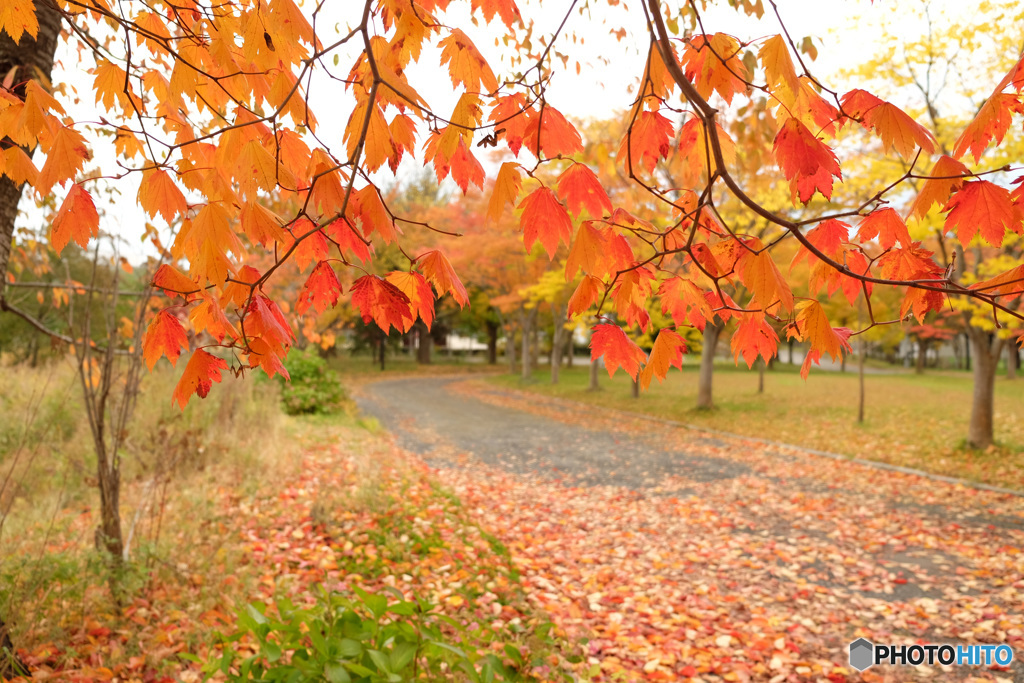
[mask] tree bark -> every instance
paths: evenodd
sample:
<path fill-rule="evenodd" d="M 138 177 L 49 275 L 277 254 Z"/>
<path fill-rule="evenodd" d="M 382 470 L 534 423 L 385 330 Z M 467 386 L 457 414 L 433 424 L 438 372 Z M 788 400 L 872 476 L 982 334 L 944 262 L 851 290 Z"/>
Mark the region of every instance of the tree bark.
<path fill-rule="evenodd" d="M 1010 340 L 1006 343 L 1007 353 L 1007 373 L 1006 375 L 1008 380 L 1015 380 L 1019 362 L 1018 349 L 1014 340 Z"/>
<path fill-rule="evenodd" d="M 1003 341 L 991 334 L 973 327 L 968 327 L 975 350 L 973 381 L 974 386 L 967 444 L 972 448 L 981 449 L 987 448 L 994 443 L 994 398 L 995 378 L 998 361 L 1002 348 Z"/>
<path fill-rule="evenodd" d="M 425 323 L 421 320 L 417 320 L 414 326 L 416 331 L 417 345 L 417 363 L 425 365 L 431 363 L 431 355 L 433 340 L 431 335 Z"/>
<path fill-rule="evenodd" d="M 560 376 L 560 371 L 564 346 L 564 336 L 566 331 L 564 327 L 566 312 L 565 308 L 559 303 L 552 303 L 553 330 L 550 359 L 551 379 L 552 384 L 558 384 Z"/>
<path fill-rule="evenodd" d="M 918 351 L 915 366 L 915 374 L 924 374 L 926 363 L 926 358 L 928 342 L 923 339 L 918 339 Z"/>
<path fill-rule="evenodd" d="M 599 381 L 600 363 L 600 359 L 596 359 L 592 358 L 590 363 L 589 372 L 589 380 L 588 391 L 595 392 L 601 389 Z"/>
<path fill-rule="evenodd" d="M 14 69 L 13 84 L 23 84 L 32 79 L 49 81 L 61 27 L 61 16 L 50 0 L 38 0 L 35 4 L 39 29 L 35 40 L 25 33 L 17 44 L 6 32 L 0 33 L 0 80 Z M 22 188 L 5 175 L 0 177 L 0 288 L 7 280 L 7 273 L 10 255 L 13 247 L 13 234 Z M 24 85 L 14 88 L 14 95 L 24 98 Z M 0 141 L 0 147 L 5 149 L 14 145 L 8 138 Z M 4 672 L 0 666 L 0 675 Z"/>
<path fill-rule="evenodd" d="M 791 337 L 788 340 L 788 364 L 793 365 L 794 363 L 794 351 L 795 339 Z"/>
<path fill-rule="evenodd" d="M 758 366 L 759 368 L 758 387 L 757 394 L 764 394 L 764 384 L 766 365 L 765 361 L 761 359 Z"/>
<path fill-rule="evenodd" d="M 531 339 L 532 324 L 536 309 L 535 308 L 532 315 L 528 315 L 525 309 L 521 309 L 519 315 L 522 334 L 521 345 L 521 380 L 525 382 L 531 381 L 532 377 L 532 355 L 530 339 Z"/>
<path fill-rule="evenodd" d="M 724 324 L 720 322 L 708 322 L 705 326 L 698 384 L 697 409 L 711 409 L 713 405 L 712 385 L 714 357 L 720 334 L 724 328 Z"/>
<path fill-rule="evenodd" d="M 487 334 L 487 363 L 490 365 L 497 365 L 497 346 L 499 325 L 496 322 L 489 320 L 485 322 Z"/>

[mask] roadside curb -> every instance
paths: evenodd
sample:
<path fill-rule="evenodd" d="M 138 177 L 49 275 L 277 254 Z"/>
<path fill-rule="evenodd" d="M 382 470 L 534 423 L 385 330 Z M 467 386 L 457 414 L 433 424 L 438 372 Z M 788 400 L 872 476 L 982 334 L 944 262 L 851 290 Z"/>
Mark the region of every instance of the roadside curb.
<path fill-rule="evenodd" d="M 629 417 L 701 433 L 757 443 L 784 449 L 800 454 L 822 457 L 845 462 L 850 462 L 876 469 L 897 472 L 972 489 L 1024 498 L 1024 491 L 995 486 L 959 478 L 936 474 L 914 468 L 899 466 L 831 452 L 808 448 L 786 443 L 688 424 L 674 420 L 613 408 L 600 408 L 600 410 L 613 412 Z M 571 399 L 534 394 L 523 390 L 501 387 L 501 390 L 513 392 L 525 396 L 542 396 L 545 400 L 593 410 L 596 406 Z"/>

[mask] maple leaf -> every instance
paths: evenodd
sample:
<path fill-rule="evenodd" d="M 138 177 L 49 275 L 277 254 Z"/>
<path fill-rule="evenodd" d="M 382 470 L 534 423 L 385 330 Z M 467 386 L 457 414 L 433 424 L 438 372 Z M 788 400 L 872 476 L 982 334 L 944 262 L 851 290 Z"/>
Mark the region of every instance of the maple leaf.
<path fill-rule="evenodd" d="M 891 208 L 886 207 L 873 211 L 861 221 L 857 234 L 857 239 L 863 243 L 868 242 L 878 237 L 879 243 L 883 250 L 888 250 L 894 247 L 897 242 L 903 247 L 908 247 L 912 243 L 907 226 L 898 212 Z"/>
<path fill-rule="evenodd" d="M 514 22 L 521 21 L 521 14 L 514 0 L 472 0 L 471 6 L 474 11 L 481 10 L 486 21 L 491 22 L 495 15 L 498 15 L 507 28 L 511 29 Z"/>
<path fill-rule="evenodd" d="M 824 254 L 834 259 L 842 255 L 843 251 L 843 244 L 849 240 L 849 224 L 835 219 L 827 219 L 811 230 L 806 235 L 806 239 Z M 809 263 L 815 263 L 816 259 L 812 258 L 812 254 L 806 247 L 801 246 L 791 263 L 790 270 L 803 259 L 807 259 Z"/>
<path fill-rule="evenodd" d="M 565 268 L 565 276 L 567 283 L 581 270 L 586 274 L 601 277 L 607 274 L 606 257 L 605 251 L 608 245 L 608 241 L 604 232 L 594 226 L 593 222 L 587 221 L 580 226 L 571 245 Z"/>
<path fill-rule="evenodd" d="M 299 271 L 305 271 L 311 263 L 318 262 L 326 259 L 329 249 L 329 242 L 321 230 L 316 230 L 312 223 L 306 219 L 302 219 L 293 224 L 293 230 L 296 234 L 297 242 L 292 253 L 292 257 Z"/>
<path fill-rule="evenodd" d="M 969 289 L 997 296 L 1015 297 L 1024 293 L 1024 265 L 1019 265 L 992 278 L 972 284 Z"/>
<path fill-rule="evenodd" d="M 773 149 L 776 159 L 786 178 L 792 182 L 794 195 L 804 203 L 808 202 L 817 190 L 827 199 L 831 199 L 833 183 L 833 177 L 842 179 L 841 172 L 837 158 L 831 148 L 817 138 L 798 119 L 788 118 L 781 127 L 774 143 Z"/>
<path fill-rule="evenodd" d="M 195 283 L 176 268 L 168 264 L 162 264 L 155 273 L 152 282 L 152 286 L 164 290 L 164 293 L 169 296 L 181 296 L 187 299 L 189 294 L 196 292 L 199 289 Z"/>
<path fill-rule="evenodd" d="M 793 310 L 794 302 L 792 292 L 767 250 L 756 252 L 752 251 L 745 251 L 736 264 L 742 283 L 753 293 L 754 299 L 765 311 L 778 303 L 787 310 Z M 761 249 L 762 245 L 758 241 L 749 245 L 751 249 Z"/>
<path fill-rule="evenodd" d="M 464 194 L 467 192 L 470 182 L 482 190 L 485 176 L 484 170 L 480 163 L 467 147 L 464 140 L 460 139 L 455 153 L 450 160 L 451 175 Z"/>
<path fill-rule="evenodd" d="M 228 319 L 215 297 L 208 292 L 204 291 L 200 295 L 200 302 L 189 311 L 189 319 L 197 333 L 206 332 L 215 338 L 218 342 L 222 342 L 227 335 L 237 340 L 239 335 L 235 327 Z"/>
<path fill-rule="evenodd" d="M 674 131 L 674 124 L 659 112 L 645 111 L 638 114 L 623 139 L 618 152 L 618 158 L 627 160 L 629 172 L 636 168 L 645 169 L 648 174 L 652 173 L 659 159 L 667 157 L 671 149 L 670 141 Z"/>
<path fill-rule="evenodd" d="M 965 183 L 949 200 L 943 210 L 949 212 L 944 225 L 947 231 L 956 231 L 959 240 L 965 248 L 979 232 L 982 238 L 993 247 L 1002 245 L 1006 229 L 1009 228 L 1021 233 L 1021 217 L 1015 209 L 1009 191 L 989 181 L 980 180 Z"/>
<path fill-rule="evenodd" d="M 525 198 L 517 207 L 522 210 L 520 225 L 524 235 L 524 243 L 527 250 L 531 250 L 536 241 L 540 241 L 552 260 L 560 242 L 570 243 L 572 233 L 572 224 L 569 214 L 553 192 L 548 187 L 540 187 Z"/>
<path fill-rule="evenodd" d="M 498 98 L 487 120 L 495 123 L 495 129 L 504 129 L 502 138 L 514 156 L 518 157 L 518 154 L 522 147 L 526 130 L 532 120 L 533 109 L 526 106 L 526 96 L 522 93 L 516 93 Z"/>
<path fill-rule="evenodd" d="M 143 178 L 136 196 L 140 206 L 152 217 L 160 214 L 167 223 L 171 224 L 176 216 L 185 214 L 188 206 L 184 195 L 166 172 L 161 169 L 147 169 L 143 174 Z"/>
<path fill-rule="evenodd" d="M 410 299 L 403 291 L 390 282 L 375 275 L 366 275 L 357 279 L 350 289 L 352 296 L 352 303 L 360 312 L 364 323 L 374 322 L 386 335 L 392 326 L 399 331 L 403 330 L 405 320 L 413 317 L 410 307 Z"/>
<path fill-rule="evenodd" d="M 37 37 L 39 27 L 35 9 L 34 0 L 23 0 L 18 2 L 4 2 L 0 8 L 0 32 L 6 32 L 13 40 L 15 44 L 20 42 L 23 34 L 27 33 L 33 40 Z"/>
<path fill-rule="evenodd" d="M 46 151 L 47 156 L 46 161 L 40 171 L 34 187 L 40 197 L 49 194 L 54 184 L 62 185 L 80 172 L 85 162 L 91 156 L 82 135 L 70 126 L 60 126 Z"/>
<path fill-rule="evenodd" d="M 800 374 L 806 379 L 811 362 L 817 362 L 822 353 L 827 353 L 834 360 L 839 360 L 844 349 L 848 351 L 852 349 L 847 340 L 850 332 L 844 328 L 833 328 L 830 324 L 824 309 L 818 301 L 814 300 L 803 301 L 798 307 L 797 314 L 797 322 L 802 338 L 810 343 L 810 351 L 815 352 L 815 359 L 809 353 Z"/>
<path fill-rule="evenodd" d="M 569 156 L 583 151 L 582 138 L 574 126 L 556 109 L 549 105 L 545 105 L 540 112 L 532 115 L 524 131 L 523 144 L 531 153 L 548 158 L 560 156 Z"/>
<path fill-rule="evenodd" d="M 257 294 L 252 296 L 247 307 L 243 323 L 243 329 L 251 345 L 253 340 L 261 340 L 267 350 L 259 353 L 264 356 L 273 356 L 278 361 L 286 355 L 294 337 L 293 333 L 283 313 L 276 303 L 263 294 Z"/>
<path fill-rule="evenodd" d="M 935 148 L 935 139 L 928 130 L 896 106 L 863 90 L 855 89 L 845 94 L 841 100 L 843 110 L 852 117 L 860 119 L 863 126 L 877 135 L 882 143 L 883 151 L 887 152 L 894 149 L 906 159 L 911 158 L 919 146 L 925 154 L 931 154 Z"/>
<path fill-rule="evenodd" d="M 182 351 L 188 348 L 189 344 L 186 332 L 180 321 L 168 311 L 163 310 L 148 325 L 142 348 L 142 352 L 148 368 L 152 370 L 161 356 L 166 355 L 171 364 L 175 365 Z"/>
<path fill-rule="evenodd" d="M 211 354 L 199 348 L 193 353 L 188 362 L 184 372 L 177 384 L 172 395 L 172 403 L 176 401 L 183 411 L 192 395 L 197 393 L 200 398 L 206 398 L 214 382 L 221 382 L 221 371 L 228 368 L 226 361 Z"/>
<path fill-rule="evenodd" d="M 329 224 L 326 229 L 327 236 L 337 245 L 339 250 L 344 255 L 346 251 L 363 263 L 369 262 L 373 246 L 366 241 L 352 226 L 347 218 L 340 218 Z"/>
<path fill-rule="evenodd" d="M 80 184 L 73 184 L 51 224 L 50 242 L 53 249 L 60 254 L 72 238 L 82 248 L 87 248 L 90 238 L 98 236 L 99 216 L 91 196 Z"/>
<path fill-rule="evenodd" d="M 636 381 L 640 366 L 648 358 L 641 348 L 634 343 L 618 325 L 608 324 L 599 324 L 594 327 L 590 343 L 592 362 L 603 356 L 610 377 L 613 377 L 616 370 L 621 367 Z"/>
<path fill-rule="evenodd" d="M 603 282 L 598 278 L 588 275 L 584 275 L 579 284 L 569 299 L 567 307 L 567 314 L 570 319 L 585 312 L 596 303 L 600 294 L 603 289 Z"/>
<path fill-rule="evenodd" d="M 439 46 L 442 50 L 440 64 L 447 64 L 451 80 L 454 86 L 464 85 L 468 91 L 478 91 L 482 83 L 486 92 L 494 92 L 497 88 L 497 81 L 488 64 L 474 44 L 464 32 L 458 29 L 452 29 L 449 35 L 439 42 Z"/>
<path fill-rule="evenodd" d="M 311 306 L 319 313 L 335 306 L 342 291 L 342 287 L 333 268 L 328 261 L 320 261 L 313 269 L 300 292 L 296 305 L 297 314 L 304 315 Z"/>
<path fill-rule="evenodd" d="M 416 262 L 426 277 L 440 294 L 449 293 L 458 304 L 462 307 L 469 303 L 469 295 L 446 256 L 440 250 L 433 250 L 420 255 Z"/>
<path fill-rule="evenodd" d="M 353 193 L 350 203 L 353 207 L 355 216 L 361 223 L 363 233 L 368 239 L 373 232 L 377 233 L 386 244 L 396 241 L 398 231 L 390 214 L 384 204 L 378 192 L 377 188 L 372 185 L 368 185 L 360 190 Z"/>
<path fill-rule="evenodd" d="M 684 339 L 675 331 L 668 329 L 662 329 L 657 336 L 647 363 L 640 374 L 639 381 L 642 389 L 647 390 L 653 377 L 657 377 L 660 383 L 665 379 L 670 368 L 675 367 L 682 370 L 683 356 L 687 349 Z"/>
<path fill-rule="evenodd" d="M 716 316 L 702 289 L 690 280 L 680 277 L 673 277 L 666 280 L 660 285 L 659 290 L 663 312 L 669 314 L 676 325 L 680 326 L 686 324 L 692 325 L 703 332 L 707 320 Z"/>
<path fill-rule="evenodd" d="M 708 98 L 713 92 L 717 92 L 730 104 L 733 96 L 746 91 L 748 75 L 746 68 L 739 56 L 739 43 L 734 37 L 721 33 L 709 35 L 696 35 L 686 45 L 682 58 L 686 76 L 691 80 L 702 97 Z"/>
<path fill-rule="evenodd" d="M 922 279 L 941 275 L 943 271 L 933 259 L 933 253 L 922 248 L 919 242 L 913 242 L 909 247 L 893 249 L 880 257 L 877 262 L 883 277 L 887 279 L 904 280 Z"/>
<path fill-rule="evenodd" d="M 908 215 L 922 219 L 929 211 L 934 204 L 945 205 L 952 190 L 962 187 L 965 177 L 970 175 L 968 168 L 960 162 L 946 155 L 942 155 L 936 162 L 929 174 L 918 195 L 911 207 Z"/>
<path fill-rule="evenodd" d="M 1008 93 L 994 93 L 981 107 L 975 117 L 954 143 L 953 157 L 960 160 L 969 150 L 977 163 L 989 145 L 994 141 L 997 145 L 1001 143 L 1012 122 L 1013 113 L 1024 114 L 1024 104 L 1015 95 Z"/>
<path fill-rule="evenodd" d="M 565 170 L 558 178 L 558 194 L 565 202 L 570 211 L 578 218 L 584 207 L 593 218 L 599 218 L 606 213 L 612 213 L 613 209 L 611 202 L 600 181 L 595 174 L 586 164 L 574 163 Z"/>
<path fill-rule="evenodd" d="M 515 162 L 505 162 L 499 169 L 489 203 L 487 217 L 494 223 L 498 222 L 507 204 L 515 204 L 519 194 L 522 180 L 518 170 L 519 165 Z"/>
<path fill-rule="evenodd" d="M 800 84 L 786 42 L 781 35 L 775 35 L 768 38 L 759 49 L 758 56 L 765 70 L 768 82 L 772 87 L 777 88 L 784 86 L 790 90 L 794 95 L 800 91 Z"/>
<path fill-rule="evenodd" d="M 416 320 L 417 315 L 422 319 L 428 330 L 431 328 L 434 317 L 434 295 L 430 285 L 424 277 L 416 272 L 395 271 L 386 275 L 386 280 L 402 291 L 409 299 L 409 307 L 411 315 L 403 320 L 402 332 L 409 332 Z"/>
<path fill-rule="evenodd" d="M 754 362 L 760 355 L 766 363 L 777 355 L 778 336 L 774 329 L 766 320 L 763 313 L 742 313 L 739 324 L 731 340 L 731 347 L 736 361 L 742 356 L 750 369 Z"/>
<path fill-rule="evenodd" d="M 272 243 L 284 244 L 288 242 L 288 238 L 281 226 L 283 222 L 279 216 L 256 201 L 249 200 L 242 207 L 239 222 L 242 230 L 249 239 L 266 247 Z"/>

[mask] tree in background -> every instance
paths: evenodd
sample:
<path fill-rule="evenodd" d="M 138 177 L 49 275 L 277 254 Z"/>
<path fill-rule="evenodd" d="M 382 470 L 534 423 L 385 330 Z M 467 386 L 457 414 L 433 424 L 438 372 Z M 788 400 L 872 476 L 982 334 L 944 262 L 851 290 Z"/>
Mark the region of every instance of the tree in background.
<path fill-rule="evenodd" d="M 40 0 L 4 6 L 0 28 L 12 42 L 29 41 L 14 54 L 40 68 L 9 71 L 0 98 L 5 177 L 56 208 L 47 236 L 58 254 L 72 241 L 86 247 L 98 235 L 97 188 L 131 178 L 139 182 L 138 205 L 162 226 L 147 235 L 168 256 L 152 283 L 168 297 L 147 326 L 146 345 L 173 361 L 190 352 L 173 399 L 180 405 L 209 392 L 227 369 L 287 375 L 286 360 L 297 331 L 285 308 L 325 310 L 346 296 L 355 310 L 386 333 L 432 319 L 435 297 L 447 293 L 461 307 L 469 297 L 449 259 L 459 231 L 402 214 L 379 182 L 412 156 L 431 166 L 438 182 L 450 178 L 464 194 L 472 186 L 490 191 L 489 213 L 498 220 L 513 206 L 527 252 L 541 247 L 550 260 L 566 247 L 571 270 L 584 273 L 572 299 L 574 312 L 597 309 L 591 349 L 611 370 L 662 378 L 686 346 L 678 329 L 662 328 L 647 355 L 625 331 L 649 328 L 648 304 L 657 296 L 671 307 L 676 328 L 716 317 L 738 319 L 730 346 L 749 363 L 776 355 L 776 325 L 810 345 L 805 365 L 848 352 L 851 330 L 833 324 L 818 299 L 799 295 L 771 255 L 789 242 L 798 242 L 827 280 L 863 294 L 867 328 L 896 321 L 879 319 L 871 302 L 875 289 L 898 288 L 901 314 L 922 319 L 952 296 L 1016 319 L 1016 265 L 989 274 L 966 258 L 945 263 L 911 235 L 902 216 L 889 206 L 922 182 L 913 214 L 921 216 L 937 203 L 946 215 L 933 219 L 967 249 L 978 234 L 995 250 L 1021 229 L 1023 198 L 999 160 L 1010 144 L 1005 132 L 1023 104 L 1024 64 L 1015 45 L 977 74 L 991 94 L 927 174 L 928 158 L 942 150 L 933 133 L 897 105 L 858 86 L 841 93 L 821 81 L 809 68 L 814 46 L 782 31 L 744 42 L 709 25 L 697 4 L 666 5 L 650 0 L 638 11 L 615 15 L 625 33 L 643 37 L 648 57 L 613 150 L 602 163 L 628 182 L 626 194 L 607 184 L 583 156 L 585 140 L 548 97 L 554 73 L 570 70 L 574 42 L 593 33 L 592 19 L 570 7 L 555 32 L 537 40 L 538 26 L 511 0 L 471 0 L 469 16 L 447 13 L 448 0 L 347 3 L 342 17 L 326 15 L 335 5 L 301 9 L 291 0 L 116 6 L 104 0 Z M 63 96 L 75 83 L 52 85 L 45 79 L 58 19 L 72 50 L 80 47 L 93 112 L 82 116 Z M 857 177 L 858 167 L 839 157 L 845 135 L 868 134 L 897 170 Z M 423 68 L 447 75 L 458 97 L 453 109 L 439 110 Z M 369 246 L 399 255 L 378 272 L 359 260 Z M 479 149 L 501 150 L 505 159 L 489 183 Z M 304 280 L 293 302 L 273 295 L 276 279 Z M 4 280 L 14 221 L 11 215 L 1 227 Z M 789 191 L 784 211 L 761 193 L 782 186 Z M 756 117 L 758 134 L 736 143 L 748 117 Z M 991 442 L 991 426 L 971 432 L 974 446 Z M 734 11 L 760 17 L 761 3 L 738 3 Z M 979 281 L 970 286 L 959 273 L 976 265 Z M 742 300 L 731 300 L 722 287 L 743 286 Z M 321 95 L 329 100 L 330 122 L 321 124 Z M 268 208 L 268 197 L 288 208 L 283 214 Z M 299 264 L 300 277 L 286 275 L 289 262 Z M 27 313 L 6 303 L 5 309 L 28 320 Z M 38 146 L 42 156 L 34 161 L 25 151 Z"/>

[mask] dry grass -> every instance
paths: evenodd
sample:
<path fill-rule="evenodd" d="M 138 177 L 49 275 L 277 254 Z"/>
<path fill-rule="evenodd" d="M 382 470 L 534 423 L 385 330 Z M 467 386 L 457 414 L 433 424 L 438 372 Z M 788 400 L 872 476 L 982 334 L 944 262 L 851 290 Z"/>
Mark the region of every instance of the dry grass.
<path fill-rule="evenodd" d="M 1009 381 L 999 377 L 996 387 L 996 438 L 1000 445 L 982 453 L 963 448 L 970 411 L 972 384 L 969 372 L 933 372 L 922 375 L 906 374 L 866 375 L 866 422 L 857 425 L 858 380 L 855 373 L 814 372 L 805 383 L 792 366 L 779 365 L 776 370 L 766 372 L 764 394 L 757 394 L 757 372 L 725 365 L 716 367 L 714 381 L 715 410 L 696 411 L 696 368 L 688 367 L 681 373 L 673 371 L 663 385 L 655 384 L 637 400 L 632 398 L 629 378 L 620 371 L 611 381 L 602 370 L 602 392 L 587 392 L 588 369 L 563 370 L 561 384 L 552 387 L 540 373 L 535 383 L 522 385 L 518 378 L 506 376 L 492 380 L 503 385 L 576 400 L 599 406 L 639 412 L 707 428 L 770 439 L 935 472 L 1024 491 L 1024 380 Z"/>

